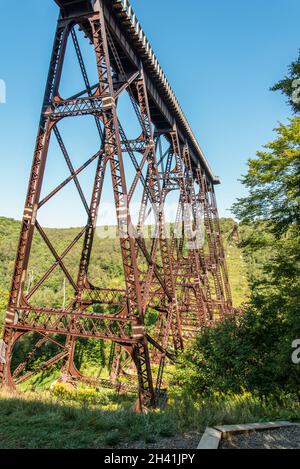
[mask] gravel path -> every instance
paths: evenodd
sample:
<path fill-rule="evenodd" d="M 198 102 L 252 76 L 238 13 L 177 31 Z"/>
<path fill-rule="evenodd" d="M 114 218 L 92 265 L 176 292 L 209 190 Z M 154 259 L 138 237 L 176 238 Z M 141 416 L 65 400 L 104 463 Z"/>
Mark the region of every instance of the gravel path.
<path fill-rule="evenodd" d="M 229 440 L 224 440 L 221 442 L 220 449 L 300 449 L 300 426 L 292 426 L 278 429 L 267 430 L 258 432 L 252 432 L 231 436 Z"/>

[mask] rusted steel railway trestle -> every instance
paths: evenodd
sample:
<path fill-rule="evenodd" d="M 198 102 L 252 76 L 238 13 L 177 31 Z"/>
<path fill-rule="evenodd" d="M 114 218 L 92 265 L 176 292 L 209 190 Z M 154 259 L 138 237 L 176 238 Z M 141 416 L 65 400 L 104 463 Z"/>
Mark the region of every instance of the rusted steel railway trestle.
<path fill-rule="evenodd" d="M 165 360 L 173 358 L 200 329 L 223 319 L 232 312 L 232 303 L 216 203 L 214 185 L 220 182 L 214 177 L 167 80 L 127 0 L 99 0 L 89 1 L 55 0 L 60 10 L 25 206 L 0 355 L 0 374 L 2 384 L 11 387 L 60 362 L 65 378 L 88 380 L 75 368 L 74 357 L 76 343 L 81 338 L 112 341 L 110 361 L 112 382 L 117 381 L 122 370 L 136 368 L 139 409 L 153 405 L 162 388 Z M 102 288 L 89 281 L 89 268 L 106 173 L 110 175 L 119 233 L 125 285 L 123 289 Z M 39 210 L 73 180 L 87 215 L 87 223 L 62 254 L 58 253 L 39 221 Z M 99 150 L 78 169 L 74 168 L 59 129 L 60 120 L 92 115 L 99 134 Z M 56 269 L 60 268 L 74 292 L 72 299 L 63 308 L 41 307 L 33 301 L 34 295 Z M 69 177 L 41 200 L 41 193 L 51 137 L 56 139 L 71 173 Z M 63 98 L 60 93 L 60 84 L 68 41 L 73 43 L 85 86 L 77 95 Z M 35 232 L 41 236 L 56 261 L 27 292 L 25 286 Z M 128 139 L 118 112 L 118 101 L 124 92 L 128 94 L 140 128 L 135 139 Z M 91 84 L 78 40 L 78 30 L 82 31 L 93 49 L 99 82 Z M 36 340 L 22 363 L 12 366 L 15 347 L 21 338 L 27 333 L 35 333 Z M 86 201 L 78 177 L 92 162 L 97 162 L 90 204 Z M 178 194 L 178 209 L 171 231 L 172 235 L 168 237 L 165 210 L 166 201 L 170 192 Z M 72 278 L 64 260 L 78 243 L 82 243 L 77 279 Z M 41 364 L 28 367 L 39 349 L 49 342 L 57 351 Z M 138 196 L 137 185 L 143 188 L 137 225 L 132 222 L 131 204 Z M 151 212 L 155 218 L 154 235 L 148 243 L 144 234 Z M 135 170 L 134 180 L 128 184 L 126 166 L 130 160 Z M 156 323 L 150 329 L 146 318 L 150 310 L 156 313 Z M 162 152 L 162 139 L 169 148 Z M 97 312 L 96 305 L 102 307 L 102 314 Z"/>

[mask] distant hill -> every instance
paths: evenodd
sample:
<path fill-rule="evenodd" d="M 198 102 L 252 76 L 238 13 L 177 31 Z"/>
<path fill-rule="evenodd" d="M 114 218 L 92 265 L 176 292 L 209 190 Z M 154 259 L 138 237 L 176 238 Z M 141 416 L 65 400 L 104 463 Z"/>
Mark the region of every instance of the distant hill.
<path fill-rule="evenodd" d="M 102 238 L 96 235 L 93 250 L 90 269 L 90 281 L 107 288 L 111 286 L 119 287 L 123 286 L 122 265 L 118 238 L 112 239 L 104 239 L 102 229 Z M 3 320 L 7 304 L 8 293 L 10 286 L 20 229 L 20 222 L 9 218 L 0 217 L 0 326 Z M 246 268 L 241 251 L 234 243 L 231 247 L 227 241 L 235 221 L 227 219 L 221 219 L 221 223 L 234 302 L 237 307 L 248 297 L 248 285 L 246 275 Z M 58 268 L 46 282 L 42 290 L 37 293 L 36 300 L 40 304 L 46 306 L 52 304 L 58 307 L 64 303 L 66 294 L 66 302 L 71 291 Z M 52 255 L 39 235 L 35 235 L 32 249 L 33 255 L 29 267 L 26 288 L 30 288 L 44 273 L 52 264 L 54 260 Z M 53 244 L 60 255 L 80 231 L 80 228 L 70 228 L 68 229 L 45 229 L 47 235 Z M 82 239 L 72 252 L 65 257 L 64 263 L 76 281 L 77 267 L 79 262 L 82 243 Z M 115 230 L 112 226 L 109 230 Z"/>

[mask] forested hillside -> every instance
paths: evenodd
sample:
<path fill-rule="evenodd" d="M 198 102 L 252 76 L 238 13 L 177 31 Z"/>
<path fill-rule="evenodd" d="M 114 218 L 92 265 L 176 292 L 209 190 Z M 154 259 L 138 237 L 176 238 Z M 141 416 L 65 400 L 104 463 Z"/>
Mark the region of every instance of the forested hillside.
<path fill-rule="evenodd" d="M 121 258 L 119 252 L 119 244 L 118 239 L 101 239 L 96 236 L 95 239 L 90 272 L 91 281 L 96 281 L 100 282 L 101 286 L 106 287 L 113 285 L 118 286 L 122 286 L 122 277 Z M 8 291 L 10 287 L 11 278 L 14 264 L 20 229 L 20 222 L 10 219 L 0 217 L 0 286 L 1 298 L 0 302 L 1 314 L 2 319 L 6 307 Z M 68 300 L 68 296 L 71 292 L 68 282 L 66 282 L 60 269 L 56 269 L 34 299 L 37 304 L 48 306 L 49 305 L 60 307 Z M 33 243 L 31 260 L 29 265 L 26 283 L 27 290 L 34 285 L 54 262 L 54 258 L 45 243 L 39 235 L 35 235 Z M 76 228 L 69 229 L 45 229 L 47 235 L 58 253 L 62 253 L 82 229 Z M 81 246 L 79 242 L 65 259 L 64 262 L 72 277 L 76 279 L 78 265 L 80 258 Z"/>
<path fill-rule="evenodd" d="M 122 266 L 118 238 L 112 239 L 95 236 L 90 272 L 90 281 L 103 287 L 113 286 L 118 287 L 123 286 Z M 20 228 L 20 222 L 0 216 L 0 299 L 1 325 L 5 312 L 15 258 Z M 229 244 L 227 240 L 235 222 L 231 219 L 222 219 L 221 222 L 234 301 L 235 306 L 240 306 L 247 296 L 247 288 L 246 268 L 241 252 L 236 243 Z M 33 241 L 32 260 L 28 269 L 26 284 L 27 290 L 41 277 L 54 261 L 53 257 L 42 239 L 37 234 Z M 62 306 L 71 292 L 61 272 L 57 269 L 39 293 L 35 300 L 38 304 Z M 80 228 L 72 228 L 68 229 L 48 229 L 45 231 L 58 253 L 61 253 L 80 231 Z M 64 262 L 73 277 L 76 278 L 81 246 L 79 242 L 73 251 L 66 258 Z"/>

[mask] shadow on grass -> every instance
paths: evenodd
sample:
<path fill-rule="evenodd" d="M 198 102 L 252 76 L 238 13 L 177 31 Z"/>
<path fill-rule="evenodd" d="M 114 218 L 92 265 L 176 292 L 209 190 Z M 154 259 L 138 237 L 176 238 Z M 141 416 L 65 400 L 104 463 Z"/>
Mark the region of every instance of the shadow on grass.
<path fill-rule="evenodd" d="M 172 436 L 176 430 L 168 417 L 162 413 L 156 412 L 150 412 L 146 415 L 136 414 L 131 410 L 130 401 L 119 396 L 110 396 L 110 403 L 99 408 L 83 402 L 75 403 L 60 402 L 56 400 L 40 396 L 34 397 L 5 395 L 0 395 L 0 449 L 7 449 L 12 448 L 19 449 L 26 448 L 35 449 L 40 448 L 44 449 L 49 448 L 67 449 L 84 448 L 100 448 L 115 447 L 122 443 L 132 443 L 136 441 L 143 441 L 147 443 L 155 442 L 159 437 Z"/>
<path fill-rule="evenodd" d="M 153 410 L 146 414 L 137 414 L 132 411 L 135 398 L 103 391 L 99 392 L 80 388 L 74 392 L 67 392 L 59 387 L 54 395 L 36 393 L 11 395 L 0 391 L 0 448 L 53 448 L 64 449 L 87 448 L 102 448 L 133 447 L 138 442 L 145 445 L 155 443 L 165 437 L 178 436 L 187 431 L 201 432 L 208 426 L 282 420 L 300 420 L 300 402 L 292 396 L 287 396 L 279 401 L 272 396 L 263 398 L 249 392 L 230 394 L 215 393 L 210 397 L 199 397 L 195 400 L 184 393 L 173 394 L 165 407 Z"/>

